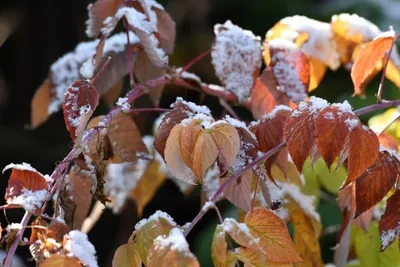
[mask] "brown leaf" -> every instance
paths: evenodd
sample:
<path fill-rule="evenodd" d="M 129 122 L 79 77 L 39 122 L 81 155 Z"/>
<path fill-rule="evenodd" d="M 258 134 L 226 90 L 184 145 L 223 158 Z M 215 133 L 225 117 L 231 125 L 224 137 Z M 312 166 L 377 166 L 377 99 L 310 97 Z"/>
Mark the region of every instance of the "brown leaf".
<path fill-rule="evenodd" d="M 40 263 L 39 267 L 81 267 L 82 265 L 80 261 L 75 257 L 71 257 L 64 255 L 60 255 L 54 254 L 56 255 L 51 255 L 51 256 Z"/>
<path fill-rule="evenodd" d="M 293 102 L 298 103 L 306 98 L 309 86 L 310 78 L 310 66 L 308 58 L 291 42 L 281 39 L 275 39 L 268 42 L 264 47 L 264 55 L 269 53 L 270 61 L 265 63 L 272 67 L 271 68 L 278 85 L 278 90 L 286 94 Z"/>
<path fill-rule="evenodd" d="M 60 243 L 63 241 L 64 235 L 68 234 L 70 231 L 70 229 L 65 223 L 55 220 L 51 222 L 50 225 L 47 230 L 47 238 L 51 238 L 55 240 L 59 243 Z"/>
<path fill-rule="evenodd" d="M 121 0 L 98 0 L 93 4 L 88 5 L 88 12 L 89 18 L 86 22 L 86 34 L 90 37 L 97 37 L 101 32 L 101 28 L 103 28 L 103 23 L 106 18 L 114 16 L 114 15 L 118 8 L 122 5 L 123 1 Z"/>
<path fill-rule="evenodd" d="M 219 152 L 218 151 L 217 144 L 219 145 L 218 141 L 214 140 L 213 134 L 201 130 L 197 136 L 193 150 L 193 155 L 191 167 L 198 180 L 202 183 L 204 171 L 209 168 L 213 164 L 217 158 Z"/>
<path fill-rule="evenodd" d="M 399 144 L 397 140 L 391 135 L 385 132 L 383 132 L 379 134 L 378 137 L 380 145 L 388 149 L 391 149 L 397 152 L 398 152 Z"/>
<path fill-rule="evenodd" d="M 99 102 L 99 95 L 97 91 L 91 83 L 85 80 L 80 80 L 75 82 L 69 87 L 65 96 L 64 101 L 62 106 L 64 115 L 64 119 L 66 127 L 70 134 L 71 138 L 79 144 L 83 135 L 83 133 L 89 120 L 97 106 Z"/>
<path fill-rule="evenodd" d="M 322 110 L 318 115 L 314 123 L 315 127 L 315 134 L 316 138 L 315 140 L 320 154 L 329 168 L 342 151 L 346 143 L 346 140 L 349 134 L 349 129 L 348 124 L 345 122 L 352 119 L 357 120 L 356 116 L 352 113 L 341 110 L 339 106 L 329 106 Z"/>
<path fill-rule="evenodd" d="M 46 221 L 45 220 L 38 217 L 31 223 L 31 226 L 32 228 L 30 237 L 29 242 L 34 242 L 37 240 L 43 240 L 47 233 L 47 229 L 43 229 L 46 228 L 47 228 L 48 225 Z M 35 226 L 39 226 L 40 227 L 35 227 Z M 43 227 L 45 228 L 42 228 Z"/>
<path fill-rule="evenodd" d="M 113 107 L 114 106 L 116 101 L 120 95 L 122 90 L 123 84 L 123 80 L 120 80 L 108 90 L 107 91 L 103 96 L 104 100 L 109 107 Z"/>
<path fill-rule="evenodd" d="M 388 34 L 383 34 L 367 44 L 361 48 L 360 53 L 355 61 L 351 71 L 351 77 L 355 88 L 354 95 L 365 95 L 365 88 L 367 84 L 372 77 L 378 64 L 382 64 L 382 60 L 386 57 L 386 53 L 390 48 L 394 41 L 394 32 L 388 32 Z"/>
<path fill-rule="evenodd" d="M 131 194 L 132 199 L 134 199 L 136 203 L 138 215 L 140 217 L 142 216 L 143 210 L 145 207 L 153 197 L 157 191 L 160 186 L 162 185 L 166 178 L 166 174 L 159 169 L 160 163 L 156 161 L 152 161 L 147 167 L 145 172 L 140 180 Z"/>
<path fill-rule="evenodd" d="M 239 102 L 244 102 L 250 96 L 254 81 L 254 80 L 258 75 L 261 64 L 261 49 L 260 38 L 255 36 L 252 32 L 243 30 L 243 29 L 231 23 L 231 21 L 227 21 L 223 24 L 217 24 L 214 26 L 215 40 L 212 49 L 211 56 L 216 75 L 222 83 L 226 89 L 234 94 L 238 97 Z"/>
<path fill-rule="evenodd" d="M 255 81 L 251 94 L 251 99 L 249 105 L 252 112 L 254 118 L 259 119 L 265 114 L 272 111 L 276 106 L 280 105 L 284 105 L 292 107 L 296 107 L 296 104 L 293 102 L 284 94 L 277 89 L 277 83 L 274 76 L 271 68 L 267 67 L 259 77 Z"/>
<path fill-rule="evenodd" d="M 48 111 L 48 107 L 50 103 L 51 95 L 51 91 L 52 85 L 50 79 L 46 79 L 40 87 L 36 91 L 31 103 L 31 128 L 35 128 L 40 125 L 47 120 L 48 116 L 49 116 Z"/>
<path fill-rule="evenodd" d="M 249 170 L 232 182 L 226 186 L 223 191 L 224 197 L 228 200 L 233 204 L 246 212 L 250 210 L 251 206 L 252 196 L 252 186 L 251 188 L 252 183 L 253 171 Z M 222 185 L 228 180 L 230 176 L 221 178 L 219 184 Z"/>
<path fill-rule="evenodd" d="M 381 251 L 385 250 L 392 242 L 396 239 L 400 232 L 400 228 L 399 224 L 400 220 L 400 191 L 396 190 L 394 194 L 388 198 L 385 212 L 382 216 L 379 222 L 379 228 L 381 243 Z"/>
<path fill-rule="evenodd" d="M 195 144 L 197 139 L 197 135 L 202 133 L 199 133 L 202 129 L 200 120 L 192 120 L 183 128 L 180 134 L 179 139 L 180 152 L 183 160 L 188 167 L 192 166 L 192 162 Z"/>
<path fill-rule="evenodd" d="M 157 37 L 160 41 L 162 47 L 164 51 L 168 54 L 172 54 L 175 45 L 176 31 L 175 23 L 169 13 L 165 12 L 166 11 L 156 8 L 155 7 L 155 12 L 157 16 L 157 28 L 158 32 Z"/>
<path fill-rule="evenodd" d="M 343 187 L 347 185 L 353 181 L 363 173 L 365 172 L 367 168 L 373 164 L 377 159 L 379 152 L 379 141 L 376 135 L 372 130 L 365 126 L 358 123 L 358 125 L 351 130 L 349 136 L 349 142 L 348 165 L 348 176 L 346 181 Z"/>
<path fill-rule="evenodd" d="M 355 181 L 356 189 L 356 210 L 355 217 L 357 217 L 369 209 L 382 200 L 382 199 L 396 183 L 400 166 L 398 160 L 387 152 L 380 152 L 376 161 L 376 163 L 371 166 Z"/>

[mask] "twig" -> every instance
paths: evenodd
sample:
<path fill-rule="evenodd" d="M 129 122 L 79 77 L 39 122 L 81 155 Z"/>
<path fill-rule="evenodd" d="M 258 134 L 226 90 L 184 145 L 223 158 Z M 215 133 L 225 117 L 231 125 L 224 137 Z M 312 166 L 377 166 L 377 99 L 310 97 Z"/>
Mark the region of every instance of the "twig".
<path fill-rule="evenodd" d="M 128 60 L 129 64 L 130 85 L 132 87 L 134 86 L 135 82 L 134 83 L 133 67 L 132 50 L 129 33 L 129 25 L 127 21 L 126 17 L 124 17 L 124 26 L 126 31 L 127 39 Z"/>
<path fill-rule="evenodd" d="M 185 65 L 182 69 L 178 74 L 178 76 L 181 76 L 182 74 L 183 73 L 189 69 L 196 63 L 198 62 L 205 57 L 211 53 L 211 48 L 202 53 Z"/>
<path fill-rule="evenodd" d="M 96 202 L 90 214 L 84 221 L 81 227 L 81 231 L 84 233 L 88 233 L 93 227 L 99 219 L 104 211 L 105 210 L 105 206 L 99 201 L 96 201 Z"/>
<path fill-rule="evenodd" d="M 400 99 L 396 100 L 392 100 L 388 101 L 383 100 L 381 101 L 383 102 L 364 107 L 354 111 L 354 113 L 356 116 L 360 116 L 368 113 L 371 112 L 386 108 L 393 107 L 400 105 Z"/>
<path fill-rule="evenodd" d="M 273 155 L 278 152 L 286 146 L 286 143 L 282 143 L 267 152 L 247 165 L 242 169 L 236 172 L 235 174 L 228 178 L 228 180 L 222 185 L 221 185 L 217 191 L 210 200 L 211 202 L 215 204 L 219 196 L 223 191 L 225 187 L 231 183 L 246 172 L 248 170 L 252 168 L 261 162 L 264 161 Z M 185 234 L 186 237 L 188 234 L 198 222 L 204 215 L 207 211 L 208 210 L 202 209 L 193 220 L 186 229 Z"/>
<path fill-rule="evenodd" d="M 396 35 L 393 39 L 393 41 L 389 50 L 387 53 L 387 55 L 385 63 L 383 67 L 383 69 L 380 82 L 378 89 L 377 96 L 376 94 L 377 102 L 377 103 L 381 103 L 382 101 L 383 86 L 385 81 L 385 77 L 388 64 L 389 63 L 392 51 L 398 37 Z"/>

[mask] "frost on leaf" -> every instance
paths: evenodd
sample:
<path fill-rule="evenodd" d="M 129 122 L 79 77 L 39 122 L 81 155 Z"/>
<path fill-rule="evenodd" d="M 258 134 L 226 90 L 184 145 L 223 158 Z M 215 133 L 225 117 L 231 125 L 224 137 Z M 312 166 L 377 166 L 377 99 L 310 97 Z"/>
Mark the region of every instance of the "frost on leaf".
<path fill-rule="evenodd" d="M 400 232 L 400 191 L 398 190 L 387 200 L 387 204 L 385 212 L 382 216 L 379 222 L 379 228 L 381 243 L 381 249 L 382 251 L 386 249 L 398 236 Z"/>
<path fill-rule="evenodd" d="M 24 163 L 22 164 L 10 164 L 6 166 L 3 170 L 3 172 L 9 169 L 13 169 L 6 190 L 5 198 L 8 204 L 13 205 L 17 205 L 21 206 L 26 210 L 34 213 L 36 209 L 40 208 L 49 195 L 49 185 L 47 180 L 45 176 L 44 176 L 29 165 L 29 164 Z"/>
<path fill-rule="evenodd" d="M 46 121 L 48 116 L 60 110 L 62 104 L 64 100 L 64 96 L 69 86 L 74 82 L 83 77 L 80 71 L 82 64 L 88 60 L 92 60 L 96 52 L 99 40 L 88 42 L 83 42 L 77 45 L 74 51 L 67 53 L 51 65 L 48 77 L 41 87 L 36 92 L 31 104 L 32 115 L 31 116 L 31 126 L 36 127 Z M 105 71 L 94 84 L 100 95 L 104 94 L 124 76 L 129 72 L 126 47 L 127 41 L 126 34 L 122 33 L 113 36 L 105 40 L 101 58 L 103 62 L 108 56 L 112 56 L 112 61 Z M 138 39 L 131 33 L 131 44 L 138 42 Z M 102 65 L 96 61 L 97 66 L 94 71 L 97 72 Z"/>
<path fill-rule="evenodd" d="M 310 78 L 310 67 L 308 58 L 304 55 L 296 45 L 289 41 L 284 39 L 275 39 L 268 42 L 264 46 L 264 59 L 265 63 L 271 66 L 273 74 L 277 82 L 278 90 L 286 94 L 293 102 L 298 103 L 306 98 L 309 86 Z"/>
<path fill-rule="evenodd" d="M 216 24 L 214 27 L 214 32 L 216 36 L 211 55 L 212 57 L 212 63 L 215 69 L 216 74 L 226 89 L 234 94 L 238 97 L 239 102 L 243 102 L 250 96 L 256 74 L 257 76 L 261 65 L 261 50 L 260 37 L 256 37 L 251 31 L 245 30 L 231 23 L 231 21 L 227 21 L 223 24 Z"/>
<path fill-rule="evenodd" d="M 97 262 L 96 253 L 94 246 L 89 242 L 86 234 L 76 230 L 75 230 L 68 233 L 65 237 L 64 244 L 64 248 L 67 252 L 67 256 L 71 257 L 75 257 L 79 259 L 85 266 L 92 267 L 96 267 L 98 266 Z"/>
<path fill-rule="evenodd" d="M 78 139 L 78 144 L 83 136 L 83 133 L 89 120 L 97 106 L 99 102 L 99 95 L 96 89 L 89 81 L 79 80 L 70 85 L 65 95 L 64 101 L 62 106 L 64 115 L 64 119 L 66 127 L 69 132 L 72 140 Z"/>
<path fill-rule="evenodd" d="M 278 85 L 271 68 L 268 66 L 256 80 L 252 89 L 250 101 L 248 105 L 255 119 L 260 119 L 263 115 L 272 111 L 276 106 L 280 105 L 284 105 L 289 106 L 293 108 L 297 106 L 294 102 L 291 101 L 287 95 L 278 90 Z"/>
<path fill-rule="evenodd" d="M 400 164 L 398 158 L 391 155 L 390 151 L 382 150 L 384 151 L 379 152 L 376 162 L 357 178 L 355 182 L 355 191 L 356 209 L 355 216 L 357 217 L 372 207 L 383 199 L 383 198 L 396 183 L 398 179 Z"/>
<path fill-rule="evenodd" d="M 173 228 L 167 235 L 158 236 L 154 241 L 154 245 L 150 248 L 147 260 L 147 266 L 158 267 L 182 266 L 195 267 L 200 267 L 199 263 L 197 259 L 194 254 L 189 251 L 189 245 L 186 240 L 181 230 L 177 228 Z"/>

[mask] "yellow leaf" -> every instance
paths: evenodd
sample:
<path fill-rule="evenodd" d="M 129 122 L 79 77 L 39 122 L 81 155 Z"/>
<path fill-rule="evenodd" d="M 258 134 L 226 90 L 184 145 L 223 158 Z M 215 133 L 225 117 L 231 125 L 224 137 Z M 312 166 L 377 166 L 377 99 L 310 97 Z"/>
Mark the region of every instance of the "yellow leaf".
<path fill-rule="evenodd" d="M 223 223 L 222 226 L 223 230 L 230 235 L 233 240 L 240 245 L 244 247 L 250 248 L 255 250 L 259 250 L 262 249 L 260 246 L 256 236 L 252 234 L 249 227 L 244 223 L 239 223 L 233 219 L 231 218 L 226 218 Z"/>
<path fill-rule="evenodd" d="M 112 265 L 114 267 L 141 267 L 142 265 L 142 261 L 139 255 L 133 240 L 130 238 L 127 244 L 124 244 L 119 247 L 118 248 L 115 253 L 113 258 Z"/>
<path fill-rule="evenodd" d="M 215 267 L 223 267 L 227 266 L 227 248 L 226 235 L 221 225 L 217 225 L 216 230 L 215 230 L 212 242 L 211 252 L 213 263 Z"/>
<path fill-rule="evenodd" d="M 302 260 L 297 252 L 288 232 L 285 222 L 282 220 L 270 210 L 263 208 L 256 208 L 246 215 L 245 222 L 249 229 L 251 234 L 256 238 L 260 238 L 258 243 L 264 250 L 267 261 L 286 263 L 301 262 Z"/>
<path fill-rule="evenodd" d="M 156 161 L 152 161 L 147 167 L 147 169 L 131 194 L 133 200 L 135 200 L 137 208 L 138 216 L 141 217 L 144 208 L 153 197 L 157 190 L 162 185 L 165 180 L 166 176 L 164 172 L 160 171 L 159 167 L 160 163 Z"/>
<path fill-rule="evenodd" d="M 317 88 L 324 76 L 326 72 L 327 67 L 326 66 L 323 62 L 318 59 L 311 57 L 309 57 L 310 71 L 311 75 L 310 77 L 310 81 L 308 91 L 310 92 Z"/>

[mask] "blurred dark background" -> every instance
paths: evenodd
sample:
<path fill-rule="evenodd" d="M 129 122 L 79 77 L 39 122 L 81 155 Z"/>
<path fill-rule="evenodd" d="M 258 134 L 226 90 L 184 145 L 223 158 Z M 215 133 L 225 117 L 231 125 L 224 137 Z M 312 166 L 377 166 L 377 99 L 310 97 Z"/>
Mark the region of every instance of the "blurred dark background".
<path fill-rule="evenodd" d="M 54 115 L 44 124 L 37 129 L 31 130 L 27 127 L 30 119 L 30 103 L 35 91 L 47 76 L 50 65 L 64 54 L 74 49 L 79 42 L 90 40 L 85 34 L 85 22 L 87 18 L 87 6 L 91 0 L 74 0 L 64 1 L 44 0 L 40 1 L 20 0 L 9 1 L 3 0 L 0 4 L 0 169 L 10 163 L 28 162 L 42 173 L 50 174 L 58 161 L 62 160 L 72 146 L 60 112 Z M 175 51 L 170 58 L 171 65 L 181 66 L 210 47 L 213 40 L 213 24 L 224 22 L 228 19 L 245 29 L 249 29 L 261 37 L 281 18 L 297 14 L 328 22 L 333 14 L 342 12 L 357 13 L 376 23 L 383 29 L 387 29 L 389 25 L 393 25 L 395 30 L 400 28 L 400 3 L 396 1 L 295 0 L 217 0 L 165 0 L 160 2 L 176 21 L 177 27 L 177 37 Z M 130 203 L 120 215 L 115 216 L 108 209 L 88 236 L 97 249 L 100 266 L 109 266 L 115 249 L 127 240 L 138 220 L 133 203 Z M 195 190 L 188 196 L 184 197 L 173 183 L 167 181 L 159 190 L 153 200 L 144 211 L 143 217 L 147 217 L 158 209 L 168 212 L 180 225 L 193 219 L 197 213 L 200 205 L 200 190 Z M 328 72 L 319 88 L 313 93 L 332 102 L 347 99 L 357 108 L 373 103 L 379 77 L 375 78 L 368 87 L 368 93 L 365 99 L 351 98 L 353 88 L 349 74 L 342 68 L 335 73 Z M 210 211 L 188 237 L 192 249 L 198 256 L 202 266 L 210 266 L 210 251 L 211 239 L 216 222 L 216 216 Z M 339 210 L 335 205 L 322 200 L 320 206 L 324 227 L 339 224 L 341 219 Z M 206 82 L 217 83 L 209 56 L 191 69 Z M 170 92 L 165 92 L 161 105 L 168 106 L 173 98 L 179 95 L 197 101 L 200 94 L 172 88 Z M 330 247 L 335 245 L 335 235 L 321 238 L 324 262 L 332 262 Z M 399 98 L 398 90 L 388 81 L 385 86 L 384 97 L 388 99 Z M 6 217 L 12 222 L 19 222 L 24 212 L 17 210 L 9 210 Z M 237 216 L 235 209 L 225 202 L 221 202 L 220 206 L 225 216 Z M 221 111 L 217 100 L 207 96 L 204 103 L 215 109 L 217 113 Z M 150 133 L 152 127 L 149 123 L 141 125 L 145 118 L 137 118 L 143 134 Z M 9 173 L 0 177 L 0 194 L 4 195 Z M 17 249 L 23 259 L 29 258 L 28 249 Z M 7 225 L 5 215 L 0 215 L 2 227 Z M 3 197 L 0 204 L 4 204 Z"/>

